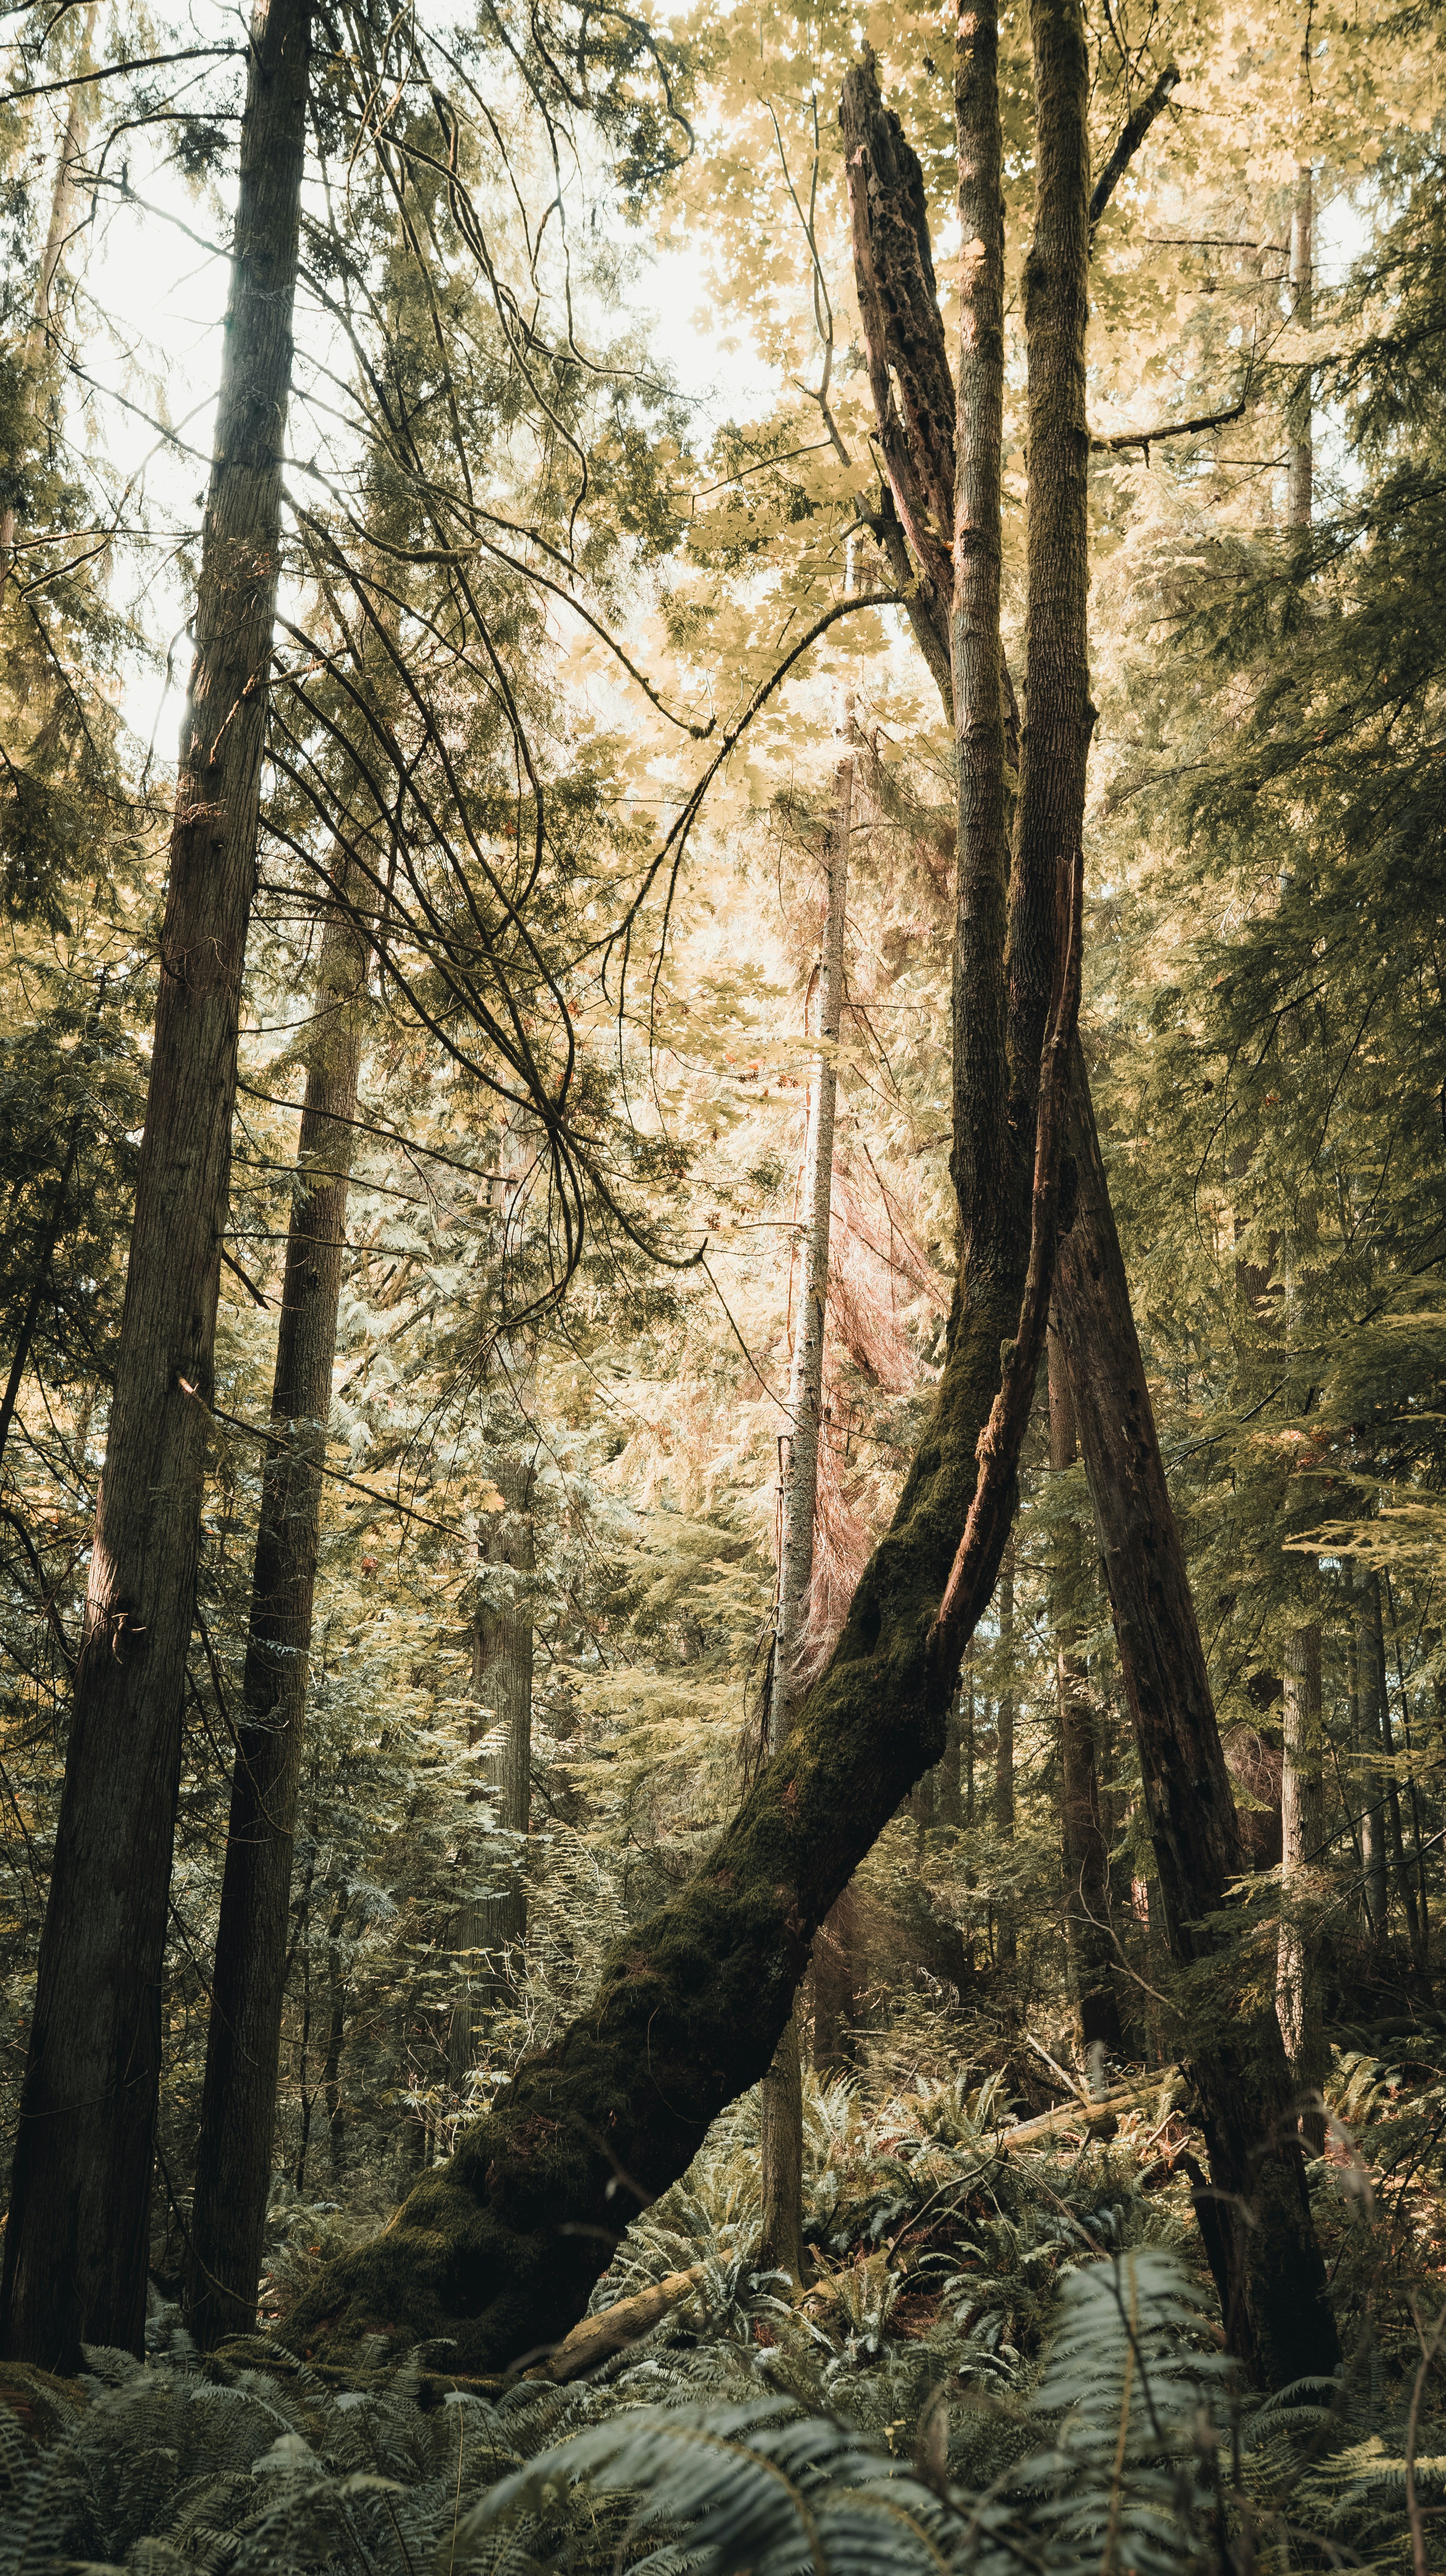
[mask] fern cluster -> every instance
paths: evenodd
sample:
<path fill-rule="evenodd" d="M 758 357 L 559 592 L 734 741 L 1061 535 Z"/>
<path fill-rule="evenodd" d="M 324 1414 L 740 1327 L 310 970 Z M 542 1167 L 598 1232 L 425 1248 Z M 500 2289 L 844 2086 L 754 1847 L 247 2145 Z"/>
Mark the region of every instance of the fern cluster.
<path fill-rule="evenodd" d="M 1379 2431 L 1361 2439 L 1345 2391 L 1297 2391 L 1245 2411 L 1212 2336 L 1202 2295 L 1176 2251 L 1149 2245 L 1065 2270 L 1053 2326 L 1029 2391 L 946 2382 L 935 2358 L 834 2376 L 809 2368 L 807 2344 L 759 2347 L 736 2336 L 661 2329 L 578 2386 L 526 2380 L 492 2392 L 448 2382 L 440 2346 L 339 2390 L 263 2337 L 201 2360 L 168 2313 L 156 2319 L 148 2360 L 97 2350 L 77 2385 L 12 2370 L 0 2410 L 0 2576 L 54 2576 L 77 2563 L 144 2576 L 245 2576 L 534 2576 L 543 2569 L 593 2576 L 618 2568 L 664 2576 L 908 2576 L 967 2567 L 973 2576 L 1227 2575 L 1251 2551 L 1262 2566 L 1330 2559 L 1386 2570 L 1405 2563 L 1405 2453 Z M 1428 2505 L 1446 2490 L 1446 2459 L 1416 2460 L 1417 2493 Z M 992 2472 L 980 2473 L 979 2427 L 1002 2429 Z"/>

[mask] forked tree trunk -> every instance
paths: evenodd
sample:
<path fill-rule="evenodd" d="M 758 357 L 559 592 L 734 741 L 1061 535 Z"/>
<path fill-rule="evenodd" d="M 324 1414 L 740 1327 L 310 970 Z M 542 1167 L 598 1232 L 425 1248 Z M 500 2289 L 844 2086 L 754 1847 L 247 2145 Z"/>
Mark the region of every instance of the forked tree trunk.
<path fill-rule="evenodd" d="M 362 1043 L 368 947 L 346 908 L 347 872 L 343 865 L 339 907 L 327 918 L 319 957 L 311 1042 L 288 1229 L 271 1408 L 276 1443 L 265 1460 L 212 1990 L 196 2173 L 187 2317 L 200 2348 L 253 2330 L 271 2168 L 289 1935 L 292 1862 L 304 1736 L 324 1462 L 329 1420 Z"/>
<path fill-rule="evenodd" d="M 851 709 L 844 705 L 829 846 L 827 902 L 817 992 L 819 1049 L 806 1126 L 802 1197 L 804 1225 L 790 1377 L 777 1614 L 768 1732 L 770 1759 L 787 1740 L 801 1693 L 800 1661 L 806 1643 L 812 1575 L 822 1412 L 823 1355 L 827 1304 L 837 1077 L 836 1054 L 843 1005 L 844 941 L 855 760 L 849 736 Z M 802 2267 L 802 2078 L 799 2015 L 796 2003 L 760 2091 L 760 2149 L 762 2201 L 761 2263 L 799 2281 Z"/>
<path fill-rule="evenodd" d="M 182 741 L 159 958 L 161 975 L 116 1377 L 13 2171 L 4 2263 L 4 2351 L 62 2372 L 79 2367 L 81 2340 L 142 2350 L 148 2207 L 161 2052 L 160 1989 L 180 1766 L 184 1673 L 191 1628 L 222 1238 L 226 1224 L 241 982 L 255 865 L 259 784 L 276 595 L 307 92 L 309 0 L 264 0 L 252 26 L 230 298 L 196 609 L 196 647 Z"/>
<path fill-rule="evenodd" d="M 1080 1052 L 1074 1048 L 1069 1157 L 1081 1180 L 1072 1223 L 1062 1242 L 1056 1297 L 1069 1353 L 1081 1444 L 1105 1551 L 1117 1637 L 1140 1753 L 1169 1936 L 1180 1958 L 1193 1956 L 1191 1926 L 1217 1906 L 1239 1861 L 1236 1823 L 1183 1558 L 1170 1507 Z M 1070 392 L 1045 436 L 1031 413 L 1030 582 L 1056 588 L 1054 635 L 1078 640 L 1044 655 L 1042 627 L 1027 635 L 1028 709 L 1021 764 L 1017 862 L 1039 888 L 1040 812 L 1030 801 L 1047 773 L 1068 793 L 1080 792 L 1088 737 L 1084 630 L 1088 442 L 1083 403 L 1084 249 L 1080 218 L 1063 216 L 1063 193 L 1082 184 L 1085 54 L 1076 14 L 1034 19 L 1041 198 L 1047 186 L 1043 130 L 1049 126 L 1062 220 L 1038 229 L 1024 276 L 1032 384 L 1051 355 Z M 1254 2019 L 1258 2048 L 1237 2030 L 1214 2061 L 1197 2052 L 1218 2194 L 1254 2193 L 1255 2233 L 1225 2197 L 1202 2205 L 1230 2336 L 1254 2376 L 1278 2381 L 1333 2367 L 1338 2351 L 1297 2148 L 1276 2143 L 1290 2088 L 1274 2011 Z M 871 53 L 846 78 L 841 112 L 865 347 L 876 401 L 888 402 L 891 368 L 902 403 L 882 450 L 902 525 L 926 518 L 930 480 L 926 413 L 947 360 L 929 258 L 923 176 L 895 114 L 881 103 Z M 992 383 L 994 313 L 1002 311 L 1002 195 L 998 201 L 997 16 L 973 7 L 960 12 L 957 80 L 961 190 L 960 491 L 974 494 L 966 544 L 983 568 L 998 545 L 997 529 L 985 526 L 998 404 Z M 956 965 L 956 1031 L 974 1026 L 987 994 L 971 1010 L 965 963 L 971 812 L 966 792 L 968 758 L 987 758 L 988 699 L 966 674 L 956 634 L 954 716 L 960 751 L 960 957 Z M 1167 1849 L 1180 1802 L 1204 1797 L 1187 1833 Z M 933 576 L 925 542 L 916 617 L 926 617 Z M 970 1178 L 956 1147 L 956 1182 L 965 1205 Z"/>
<path fill-rule="evenodd" d="M 588 2010 L 519 2072 L 445 2167 L 422 2180 L 383 2237 L 329 2267 L 294 2310 L 290 2332 L 300 2342 L 388 2322 L 422 2334 L 452 2333 L 455 2366 L 486 2369 L 565 2331 L 581 2311 L 615 2233 L 617 2182 L 656 2194 L 688 2167 L 717 2111 L 765 2073 L 790 2014 L 815 1930 L 917 1778 L 942 1756 L 963 1651 L 996 1576 L 1013 1511 L 1014 1477 L 1047 1313 L 1057 1179 L 1058 1073 L 1078 1002 L 1077 957 L 1063 954 L 1060 872 L 1068 869 L 1071 925 L 1078 928 L 1079 762 L 1036 761 L 1034 828 L 1023 835 L 1005 920 L 970 952 L 971 991 L 980 1008 L 958 1027 L 956 1170 L 966 1173 L 958 1282 L 937 1399 L 887 1533 L 865 1568 L 833 1654 L 745 1805 L 691 1881 L 611 1955 Z M 1069 649 L 1082 583 L 1062 597 L 1034 557 L 1025 617 L 1043 669 L 1074 670 L 1082 704 L 1083 630 Z M 1039 453 L 1059 459 L 1050 405 L 1076 401 L 1076 386 L 1043 349 L 1031 372 Z M 1079 149 L 1063 184 L 1080 191 Z"/>
<path fill-rule="evenodd" d="M 1057 1570 L 1051 1624 L 1056 1650 L 1056 1680 L 1061 1763 L 1061 1814 L 1067 1956 L 1082 2048 L 1098 2043 L 1113 2055 L 1121 2053 L 1122 2035 L 1112 1972 L 1108 1844 L 1102 1817 L 1095 1723 L 1075 1619 L 1067 1605 L 1081 1583 L 1079 1552 L 1072 1533 L 1060 1542 L 1063 1561 Z M 1057 1326 L 1051 1325 L 1048 1349 L 1048 1384 L 1051 1470 L 1059 1473 L 1075 1464 L 1079 1452 L 1066 1355 Z"/>

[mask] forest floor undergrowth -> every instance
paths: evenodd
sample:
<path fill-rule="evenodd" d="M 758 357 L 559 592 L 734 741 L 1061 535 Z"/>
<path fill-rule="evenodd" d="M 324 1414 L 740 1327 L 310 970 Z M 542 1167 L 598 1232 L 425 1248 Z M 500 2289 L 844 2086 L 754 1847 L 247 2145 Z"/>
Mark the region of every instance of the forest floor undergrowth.
<path fill-rule="evenodd" d="M 458 2379 L 440 2342 L 398 2355 L 380 2335 L 341 2365 L 298 2358 L 280 2327 L 198 2356 L 173 2305 L 154 2298 L 146 2359 L 99 2350 L 76 2382 L 9 2364 L 0 2373 L 0 2576 L 71 2567 L 398 2576 L 647 2567 L 653 2576 L 824 2569 L 1237 2567 L 1446 2565 L 1446 2421 L 1425 2351 L 1446 2315 L 1446 2078 L 1426 2040 L 1404 2040 L 1387 2054 L 1335 2050 L 1327 2150 L 1310 2177 L 1348 2359 L 1341 2382 L 1262 2399 L 1234 2385 L 1190 2198 L 1201 2150 L 1184 2081 L 1173 2071 L 1110 2085 L 1109 2100 L 1015 2122 L 1002 2069 L 878 2094 L 858 2080 L 809 2080 L 806 2099 L 805 2284 L 758 2270 L 757 2109 L 750 2098 L 717 2124 L 688 2176 L 632 2224 L 593 2295 L 593 2315 L 680 2273 L 687 2289 L 639 2339 L 562 2385 L 545 2355 L 510 2381 Z"/>

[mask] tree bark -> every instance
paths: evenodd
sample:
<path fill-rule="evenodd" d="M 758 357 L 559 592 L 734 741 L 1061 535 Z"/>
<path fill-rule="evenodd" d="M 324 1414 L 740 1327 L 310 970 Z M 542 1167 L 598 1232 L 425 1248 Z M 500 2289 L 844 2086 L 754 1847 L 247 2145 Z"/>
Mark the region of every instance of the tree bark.
<path fill-rule="evenodd" d="M 94 88 L 78 79 L 69 91 L 65 125 L 55 173 L 46 242 L 37 279 L 31 322 L 22 355 L 25 379 L 35 377 L 45 352 L 51 297 L 66 241 L 85 126 L 95 95 Z M 14 554 L 17 512 L 11 503 L 0 512 L 0 607 L 4 601 Z M 77 73 L 83 76 L 89 66 L 98 0 L 88 0 L 82 27 L 77 60 Z"/>
<path fill-rule="evenodd" d="M 1056 1679 L 1061 1759 L 1061 1816 L 1067 1954 L 1083 2049 L 1100 2042 L 1111 2054 L 1120 2055 L 1123 2040 L 1112 1972 L 1108 1843 L 1102 1819 L 1095 1726 L 1086 1669 L 1079 1653 L 1079 1632 L 1069 1606 L 1082 1578 L 1076 1545 L 1061 1541 L 1062 1562 L 1056 1567 L 1051 1622 L 1056 1648 Z M 1078 1448 L 1067 1358 L 1057 1324 L 1048 1335 L 1050 1468 L 1059 1473 L 1076 1463 Z"/>
<path fill-rule="evenodd" d="M 1322 1735 L 1321 1636 L 1318 1622 L 1291 1631 L 1286 1644 L 1282 1797 L 1281 1921 L 1277 1970 L 1277 2013 L 1300 2112 L 1301 2132 L 1313 2155 L 1324 2148 L 1324 2114 L 1318 2103 L 1330 2061 L 1323 2020 L 1318 1931 L 1309 1921 L 1310 1898 L 1320 1894 L 1325 1811 Z"/>
<path fill-rule="evenodd" d="M 292 1864 L 305 1725 L 319 1528 L 362 1044 L 368 949 L 347 908 L 347 872 L 343 863 L 338 902 L 323 931 L 285 1259 L 271 1410 L 277 1441 L 265 1461 L 217 1940 L 196 2171 L 187 2313 L 190 2330 L 202 2349 L 253 2329 L 273 2143 L 288 1945 Z"/>
<path fill-rule="evenodd" d="M 1076 1187 L 1074 1218 L 1058 1246 L 1057 1297 L 1080 1438 L 1094 1501 L 1155 1857 L 1163 1936 L 1175 1964 L 1187 1968 L 1214 1958 L 1219 1945 L 1212 1923 L 1242 1866 L 1239 1832 L 1180 1537 L 1171 1506 L 1081 1057 L 1076 1055 L 1069 1142 Z M 1232 2348 L 1257 2384 L 1274 2386 L 1333 2369 L 1340 2355 L 1291 2112 L 1292 2088 L 1275 2010 L 1220 1992 L 1207 2028 L 1201 1993 L 1190 2044 L 1211 2168 L 1211 2192 L 1196 2202 Z"/>
<path fill-rule="evenodd" d="M 512 1992 L 527 1931 L 527 1886 L 522 1854 L 531 1819 L 531 1733 L 534 1672 L 534 1625 L 531 1580 L 536 1564 L 534 1515 L 535 1443 L 517 1444 L 498 1461 L 496 1481 L 507 1507 L 482 1544 L 483 1563 L 506 1574 L 505 1597 L 480 1599 L 473 1623 L 473 1687 L 483 1712 L 478 1728 L 501 1736 L 497 1752 L 486 1758 L 480 1787 L 496 1792 L 496 1824 L 512 1839 L 504 1888 L 463 1905 L 453 1924 L 454 1947 L 468 1958 L 468 1991 L 453 2011 L 449 2033 L 450 2077 L 458 2092 L 475 2062 L 479 2008 L 494 2006 Z"/>
<path fill-rule="evenodd" d="M 827 904 L 817 993 L 820 1045 L 806 1129 L 802 1199 L 805 1217 L 798 1302 L 791 1361 L 777 1615 L 768 1737 L 770 1759 L 787 1740 L 799 1697 L 812 1577 L 822 1406 L 823 1349 L 826 1319 L 837 1081 L 836 1054 L 844 995 L 844 940 L 855 762 L 850 737 L 852 708 L 847 699 L 841 709 L 829 857 Z M 760 2091 L 760 2145 L 762 2204 L 761 2263 L 799 2281 L 802 2268 L 802 2067 L 796 2005 Z"/>
<path fill-rule="evenodd" d="M 1121 1660 L 1141 1754 L 1168 1941 L 1181 1959 L 1193 1956 L 1190 1927 L 1218 1904 L 1239 1861 L 1235 1818 L 1185 1568 L 1172 1518 L 1081 1056 L 1074 1049 L 1069 1159 L 1081 1178 L 1076 1215 L 1062 1242 L 1057 1288 L 1087 1472 L 1102 1533 Z M 1039 940 L 1024 929 L 1029 904 L 1043 905 L 1052 843 L 1057 877 L 1080 804 L 1090 721 L 1086 668 L 1087 440 L 1083 407 L 1087 252 L 1083 34 L 1076 11 L 1035 12 L 1039 209 L 1025 281 L 1030 350 L 1029 687 L 1021 761 L 1014 894 L 1022 929 L 1009 943 L 1024 977 L 1038 973 Z M 1258 2244 L 1227 2196 L 1203 2204 L 1230 2335 L 1254 2376 L 1277 2380 L 1333 2365 L 1338 2352 L 1296 2144 L 1276 2145 L 1289 2085 L 1274 2011 L 1254 2017 L 1259 2049 L 1234 2036 L 1209 2068 L 1216 2192 L 1242 2195 L 1260 2167 Z M 896 340 L 915 334 L 914 378 L 929 384 L 943 340 L 937 305 L 917 291 L 923 253 L 903 251 L 897 280 L 887 263 L 907 224 L 874 220 L 875 196 L 890 196 L 919 230 L 927 222 L 921 175 L 896 118 L 879 103 L 871 55 L 846 83 L 843 117 L 861 311 L 876 407 L 886 403 Z M 961 135 L 962 301 L 965 317 L 985 293 L 992 257 L 990 103 L 998 19 L 973 8 L 960 13 L 956 89 Z M 922 458 L 900 454 L 903 428 L 881 441 L 895 495 L 927 482 Z M 970 919 L 970 816 L 960 738 L 960 918 Z M 1030 1024 L 1040 999 L 1010 978 L 1011 1027 Z M 988 435 L 979 390 L 966 428 L 961 384 L 961 447 Z M 956 1175 L 967 1191 L 970 1179 L 956 1114 Z M 971 361 L 982 384 L 987 344 L 980 324 Z M 1184 1815 L 1194 1782 L 1206 1792 L 1199 1814 Z M 927 549 L 920 558 L 922 594 L 933 578 Z M 976 175 L 965 194 L 965 149 Z"/>
<path fill-rule="evenodd" d="M 1015 1649 L 1014 1544 L 1012 1538 L 1005 1553 L 995 1594 L 998 1621 L 1001 1670 L 996 1700 L 995 1755 L 992 1811 L 996 1840 L 1001 1861 L 1013 1845 L 1015 1830 L 1015 1728 L 1017 1708 L 1013 1658 Z M 995 1965 L 1005 1978 L 1011 1976 L 1017 1964 L 1017 1933 L 1012 1889 L 996 1909 Z"/>
<path fill-rule="evenodd" d="M 307 91 L 309 0 L 267 0 L 254 21 L 241 145 L 241 178 L 216 434 L 160 949 L 161 979 L 115 1386 L 11 2189 L 3 2288 L 3 2349 L 52 2369 L 77 2369 L 82 2339 L 141 2351 L 144 2320 L 147 2204 L 160 2066 L 159 1997 L 179 1774 L 184 1673 L 192 1616 L 221 1245 L 226 1220 L 241 978 L 255 867 L 259 783 L 275 605 Z"/>
<path fill-rule="evenodd" d="M 1386 1810 L 1382 1771 L 1385 1676 L 1378 1579 L 1370 1567 L 1357 1559 L 1354 1568 L 1355 1618 L 1353 1641 L 1353 1737 L 1362 1800 L 1361 1829 L 1364 1902 L 1368 1934 L 1373 1950 L 1382 1951 L 1389 1935 L 1386 1860 Z"/>

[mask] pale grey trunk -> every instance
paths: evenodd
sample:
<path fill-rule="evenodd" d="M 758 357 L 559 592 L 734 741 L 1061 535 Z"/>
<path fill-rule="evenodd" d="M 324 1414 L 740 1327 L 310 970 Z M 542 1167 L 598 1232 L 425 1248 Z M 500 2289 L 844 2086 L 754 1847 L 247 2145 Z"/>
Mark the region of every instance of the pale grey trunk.
<path fill-rule="evenodd" d="M 1014 1745 L 1017 1704 L 1014 1677 L 1015 1615 L 1015 1543 L 1012 1535 L 1003 1556 L 996 1594 L 1002 1672 L 996 1703 L 996 1734 L 993 1821 L 1001 1847 L 1013 1846 L 1015 1827 Z M 1000 1902 L 997 1927 L 996 1959 L 1001 1972 L 1012 1973 L 1018 1956 L 1014 1897 L 1011 1889 Z"/>
<path fill-rule="evenodd" d="M 813 1559 L 822 1398 L 837 1080 L 836 1055 L 843 1001 L 843 950 L 855 762 L 849 739 L 851 711 L 845 704 L 841 719 L 842 750 L 836 769 L 825 924 L 817 986 L 819 1052 L 807 1119 L 802 1190 L 803 1239 L 789 1389 L 777 1617 L 767 1737 L 770 1756 L 784 1743 L 802 1689 Z M 796 2004 L 760 2091 L 763 2230 L 759 2261 L 798 2280 L 801 2268 L 802 2104 L 799 2017 Z"/>
<path fill-rule="evenodd" d="M 475 2060 L 483 2018 L 513 1991 L 520 1974 L 527 1927 L 525 1839 L 530 1829 L 534 1624 L 532 1580 L 535 1569 L 535 1444 L 522 1440 L 497 1463 L 496 1482 L 507 1509 L 495 1518 L 480 1549 L 483 1566 L 494 1572 L 473 1619 L 473 1687 L 479 1706 L 472 1741 L 492 1739 L 480 1765 L 478 1789 L 490 1797 L 496 1824 L 510 1840 L 500 1874 L 495 1856 L 488 1863 L 490 1877 L 503 1881 L 488 1895 L 467 1900 L 454 1919 L 452 1939 L 468 1984 L 450 2019 L 449 2048 L 451 2082 L 460 2091 Z"/>
<path fill-rule="evenodd" d="M 1313 317 L 1313 184 L 1310 164 L 1302 164 L 1298 170 L 1290 233 L 1290 279 L 1293 318 L 1303 329 L 1310 329 Z M 1313 494 L 1313 446 L 1311 393 L 1308 378 L 1292 421 L 1289 450 L 1287 511 L 1291 526 L 1310 528 Z"/>
<path fill-rule="evenodd" d="M 54 181 L 50 216 L 23 358 L 24 375 L 28 380 L 38 371 L 44 353 L 51 299 L 62 252 L 66 243 L 85 126 L 96 89 L 90 84 L 70 88 L 66 119 Z M 0 515 L 0 605 L 2 605 L 12 566 L 17 519 L 13 505 L 7 505 Z M 77 72 L 84 73 L 89 67 L 98 0 L 88 0 L 77 61 Z"/>
<path fill-rule="evenodd" d="M 1283 1741 L 1281 1918 L 1277 1967 L 1277 2013 L 1301 2112 L 1301 2132 L 1312 2154 L 1323 2152 L 1325 2119 L 1318 2103 L 1330 2059 L 1323 2026 L 1318 1923 L 1311 1922 L 1311 1902 L 1323 1893 L 1321 1865 L 1324 1837 L 1324 1795 L 1320 1626 L 1311 1622 L 1288 1635 L 1285 1652 Z"/>

